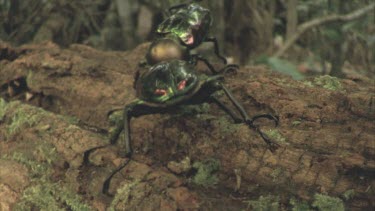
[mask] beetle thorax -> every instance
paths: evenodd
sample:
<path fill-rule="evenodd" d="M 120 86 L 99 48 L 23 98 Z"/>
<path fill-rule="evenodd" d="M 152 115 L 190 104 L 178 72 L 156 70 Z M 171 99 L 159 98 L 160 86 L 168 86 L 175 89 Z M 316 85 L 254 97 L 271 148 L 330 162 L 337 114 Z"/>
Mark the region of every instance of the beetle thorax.
<path fill-rule="evenodd" d="M 162 38 L 164 39 L 159 39 L 153 42 L 150 47 L 146 56 L 147 62 L 152 65 L 158 63 L 162 61 L 168 61 L 176 59 L 183 60 L 185 59 L 186 53 L 186 49 L 182 46 L 175 40 L 170 38 Z"/>

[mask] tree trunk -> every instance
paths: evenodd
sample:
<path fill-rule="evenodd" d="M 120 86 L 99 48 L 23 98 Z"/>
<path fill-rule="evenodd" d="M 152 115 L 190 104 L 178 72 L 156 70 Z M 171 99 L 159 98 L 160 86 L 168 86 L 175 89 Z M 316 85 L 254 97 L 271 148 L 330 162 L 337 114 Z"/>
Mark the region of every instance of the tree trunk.
<path fill-rule="evenodd" d="M 229 11 L 227 23 L 226 37 L 236 45 L 233 52 L 240 61 L 241 64 L 247 64 L 257 56 L 266 52 L 272 47 L 273 39 L 274 18 L 275 6 L 275 1 L 266 1 L 251 0 L 247 1 L 232 1 L 233 5 L 227 2 L 227 6 L 233 7 Z"/>
<path fill-rule="evenodd" d="M 287 40 L 291 38 L 294 33 L 295 35 L 297 28 L 298 23 L 297 6 L 297 0 L 287 0 L 287 27 L 286 38 Z"/>
<path fill-rule="evenodd" d="M 211 35 L 216 37 L 218 41 L 221 45 L 219 46 L 221 47 L 220 52 L 225 52 L 225 46 L 223 45 L 225 42 L 225 36 L 224 38 L 225 32 L 225 15 L 224 0 L 218 0 L 216 1 L 210 1 L 208 2 L 208 6 L 207 8 L 211 10 L 213 20 L 213 24 L 211 28 Z"/>
<path fill-rule="evenodd" d="M 125 49 L 131 49 L 137 45 L 138 41 L 136 37 L 136 28 L 135 24 L 136 22 L 134 13 L 139 10 L 139 6 L 136 1 L 132 0 L 118 0 L 116 1 L 119 20 L 120 21 L 122 28 L 122 33 Z"/>

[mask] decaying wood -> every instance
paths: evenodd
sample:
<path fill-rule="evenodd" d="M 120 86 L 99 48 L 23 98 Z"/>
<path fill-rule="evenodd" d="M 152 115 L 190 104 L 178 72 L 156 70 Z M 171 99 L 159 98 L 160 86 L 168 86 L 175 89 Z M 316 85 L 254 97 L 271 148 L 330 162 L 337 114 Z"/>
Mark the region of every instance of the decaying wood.
<path fill-rule="evenodd" d="M 266 120 L 258 122 L 263 131 L 269 131 L 270 136 L 282 146 L 274 153 L 271 153 L 258 135 L 245 125 L 234 125 L 226 114 L 213 105 L 201 112 L 184 115 L 154 115 L 137 118 L 132 121 L 132 133 L 136 162 L 154 166 L 167 166 L 167 162 L 183 160 L 187 155 L 193 162 L 210 158 L 217 159 L 221 164 L 218 186 L 244 194 L 271 192 L 287 198 L 294 195 L 308 200 L 317 192 L 339 197 L 348 190 L 355 190 L 357 202 L 371 207 L 374 186 L 375 152 L 375 118 L 374 87 L 365 81 L 340 80 L 336 92 L 315 81 L 294 81 L 287 77 L 273 73 L 261 67 L 247 67 L 241 69 L 237 75 L 227 77 L 226 83 L 251 116 L 256 114 L 272 112 L 280 116 L 280 126 L 276 128 Z M 130 52 L 103 52 L 81 45 L 73 45 L 66 49 L 62 49 L 51 43 L 45 43 L 41 45 L 31 45 L 15 48 L 4 45 L 0 45 L 0 76 L 1 94 L 7 98 L 5 90 L 9 81 L 25 79 L 28 91 L 39 95 L 30 102 L 57 113 L 76 117 L 87 124 L 100 128 L 108 129 L 107 113 L 113 109 L 121 107 L 135 98 L 132 87 L 133 75 L 137 69 L 137 64 L 143 57 L 148 45 L 143 45 Z M 113 148 L 100 155 L 115 163 L 119 160 Z M 116 177 L 111 190 L 113 192 L 126 177 L 128 169 Z M 105 153 L 112 153 L 111 157 Z M 227 103 L 224 97 L 220 97 Z"/>
<path fill-rule="evenodd" d="M 21 201 L 25 191 L 29 191 L 28 197 L 37 201 L 38 187 L 42 186 L 44 194 L 40 200 L 49 201 L 49 203 L 58 203 L 65 208 L 77 208 L 77 201 L 87 205 L 96 210 L 104 210 L 110 204 L 98 196 L 101 191 L 103 181 L 116 165 L 125 160 L 118 157 L 112 151 L 106 150 L 104 158 L 116 158 L 107 164 L 100 163 L 93 169 L 88 165 L 84 163 L 84 152 L 91 148 L 102 145 L 107 141 L 104 137 L 78 127 L 67 118 L 15 101 L 5 105 L 7 109 L 0 125 L 0 162 L 1 166 L 0 173 L 0 210 L 14 210 L 16 202 Z M 153 169 L 143 163 L 132 161 L 127 168 L 127 177 L 117 180 L 118 184 L 129 183 L 132 188 L 119 193 L 119 198 L 123 197 L 122 201 L 112 203 L 112 208 L 119 210 L 132 210 L 136 209 L 149 210 L 164 210 L 168 208 L 179 209 L 195 209 L 199 207 L 197 195 L 186 188 L 178 177 L 162 169 Z M 27 126 L 19 125 L 20 129 L 9 135 L 7 129 L 15 117 L 21 113 L 35 120 Z M 69 190 L 74 201 L 64 205 Z M 84 200 L 80 200 L 83 191 L 90 196 Z M 50 198 L 46 200 L 45 195 L 55 197 L 57 202 Z M 21 160 L 18 158 L 27 158 L 27 162 L 14 162 Z M 113 186 L 115 194 L 119 186 Z M 58 191 L 48 188 L 57 187 Z M 131 199 L 125 198 L 128 193 Z M 40 172 L 39 168 L 43 168 L 44 172 Z M 33 166 L 34 163 L 39 164 L 39 166 Z M 31 201 L 37 205 L 38 202 Z M 145 201 L 149 203 L 141 203 Z"/>

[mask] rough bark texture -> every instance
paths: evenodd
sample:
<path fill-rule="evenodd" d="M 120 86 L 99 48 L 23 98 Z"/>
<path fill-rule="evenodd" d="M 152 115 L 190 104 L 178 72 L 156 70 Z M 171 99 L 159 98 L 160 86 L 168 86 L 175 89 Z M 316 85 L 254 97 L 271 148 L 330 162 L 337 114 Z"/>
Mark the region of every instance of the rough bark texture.
<path fill-rule="evenodd" d="M 94 131 L 84 130 L 62 117 L 18 102 L 2 104 L 7 109 L 0 110 L 0 155 L 7 155 L 1 159 L 0 196 L 7 195 L 6 199 L 1 196 L 0 205 L 6 208 L 13 207 L 15 202 L 25 200 L 21 195 L 38 183 L 27 168 L 31 166 L 13 154 L 18 153 L 35 162 L 47 165 L 53 171 L 46 181 L 60 181 L 58 185 L 70 187 L 72 192 L 84 198 L 85 203 L 101 211 L 111 205 L 118 209 L 131 209 L 137 207 L 153 209 L 186 209 L 190 208 L 213 209 L 239 209 L 246 208 L 244 201 L 270 193 L 280 196 L 281 206 L 286 207 L 291 196 L 309 200 L 317 193 L 341 197 L 345 193 L 352 190 L 357 194 L 345 204 L 351 208 L 363 209 L 374 207 L 375 131 L 375 89 L 371 81 L 340 80 L 327 76 L 298 81 L 272 72 L 262 67 L 242 67 L 238 73 L 227 78 L 226 83 L 250 115 L 272 112 L 280 117 L 280 126 L 275 128 L 268 121 L 259 121 L 262 130 L 282 146 L 272 154 L 258 135 L 246 126 L 241 124 L 236 125 L 215 105 L 197 107 L 195 112 L 189 111 L 179 115 L 151 115 L 132 120 L 132 134 L 135 151 L 134 160 L 113 179 L 110 190 L 114 195 L 118 191 L 113 202 L 100 194 L 101 184 L 110 171 L 125 160 L 116 154 L 118 149 L 110 147 L 99 150 L 90 157 L 91 165 L 82 165 L 82 158 L 85 150 L 107 143 L 107 138 L 95 131 L 109 128 L 107 115 L 110 110 L 121 107 L 135 98 L 132 86 L 134 73 L 147 48 L 147 43 L 130 52 L 103 52 L 81 45 L 73 45 L 67 49 L 62 49 L 51 43 L 13 48 L 1 42 L 0 47 L 0 76 L 1 96 L 9 100 L 19 99 L 48 110 L 59 114 L 72 116 L 80 120 L 79 125 L 85 125 Z M 214 159 L 220 163 L 216 188 L 203 188 L 191 183 L 192 172 L 175 176 L 166 166 L 174 166 L 169 162 L 179 162 L 188 156 L 193 162 Z M 58 157 L 54 160 L 38 152 L 39 147 L 45 145 L 56 150 Z M 33 121 L 20 124 L 19 129 L 13 129 L 20 111 Z M 17 169 L 7 173 L 6 166 Z"/>

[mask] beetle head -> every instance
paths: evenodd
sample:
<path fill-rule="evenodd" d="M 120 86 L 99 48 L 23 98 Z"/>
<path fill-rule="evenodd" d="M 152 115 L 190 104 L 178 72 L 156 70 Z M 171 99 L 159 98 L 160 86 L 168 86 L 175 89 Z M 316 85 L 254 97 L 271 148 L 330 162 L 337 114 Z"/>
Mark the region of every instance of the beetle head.
<path fill-rule="evenodd" d="M 161 62 L 151 67 L 148 72 L 141 76 L 136 88 L 137 92 L 139 98 L 145 101 L 156 103 L 174 102 L 178 102 L 182 100 L 185 95 L 193 91 L 198 84 L 198 80 L 195 72 L 194 67 L 185 61 L 179 60 L 173 60 Z"/>

